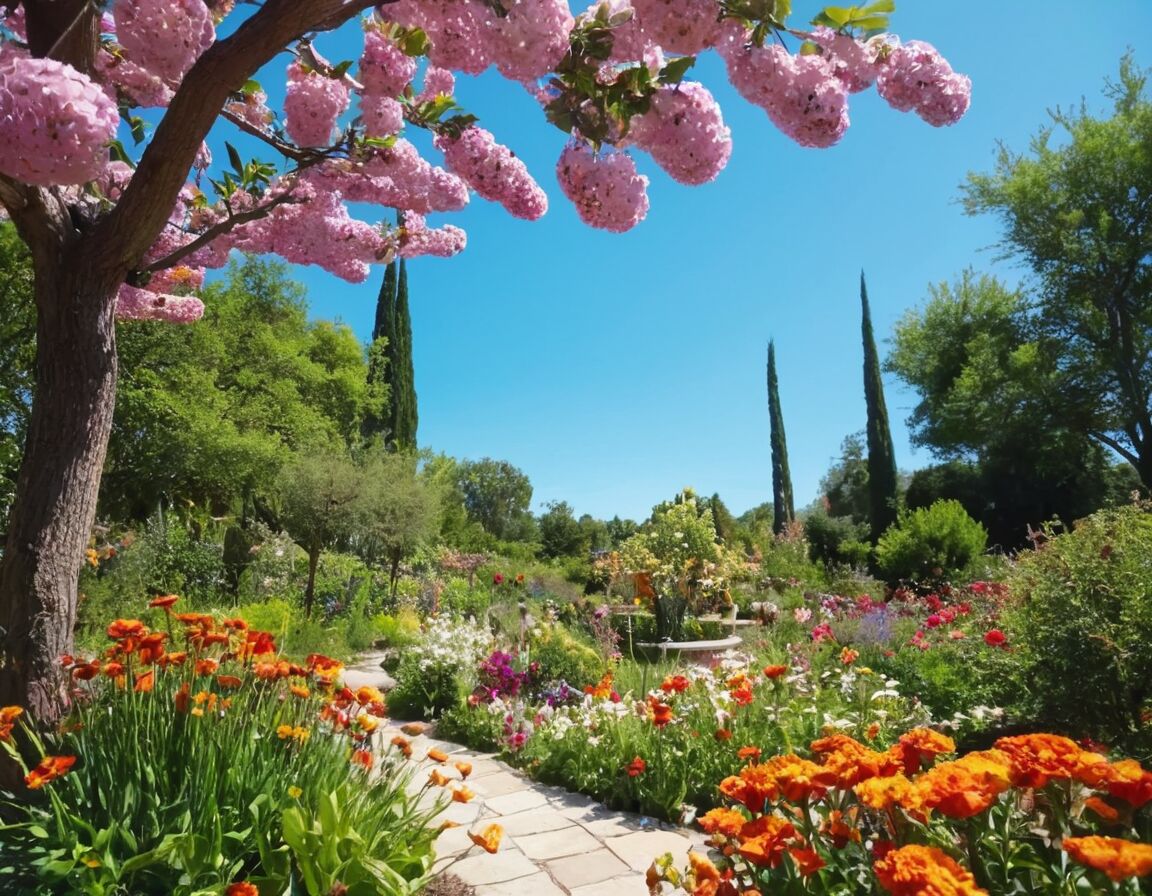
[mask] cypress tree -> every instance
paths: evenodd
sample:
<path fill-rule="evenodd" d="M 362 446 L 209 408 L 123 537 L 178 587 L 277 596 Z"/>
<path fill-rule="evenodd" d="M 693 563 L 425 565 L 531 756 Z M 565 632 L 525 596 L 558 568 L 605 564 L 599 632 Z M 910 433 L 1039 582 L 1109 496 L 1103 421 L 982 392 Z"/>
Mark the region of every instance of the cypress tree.
<path fill-rule="evenodd" d="M 399 450 L 415 450 L 417 446 L 417 430 L 418 422 L 417 399 L 414 383 L 414 370 L 412 354 L 412 336 L 408 294 L 408 281 L 405 259 L 399 261 L 399 271 L 394 323 L 395 349 L 392 353 L 393 418 L 392 439 L 394 446 Z"/>
<path fill-rule="evenodd" d="M 769 409 L 773 491 L 773 531 L 779 535 L 795 517 L 793 495 L 788 464 L 786 442 L 779 396 L 775 360 L 774 342 L 770 341 L 768 346 L 767 379 Z"/>
<path fill-rule="evenodd" d="M 367 380 L 370 388 L 384 390 L 388 379 L 392 378 L 390 363 L 391 346 L 395 343 L 394 327 L 397 292 L 397 265 L 395 261 L 386 266 L 383 282 L 378 297 L 370 347 Z M 366 442 L 371 442 L 381 435 L 388 440 L 391 429 L 390 423 L 391 413 L 390 406 L 386 404 L 379 408 L 373 406 L 368 409 L 361 424 L 362 436 Z M 394 393 L 394 389 L 389 391 L 389 402 Z"/>
<path fill-rule="evenodd" d="M 897 470 L 885 401 L 864 276 L 861 271 L 862 334 L 864 361 L 864 386 L 867 409 L 867 449 L 870 537 L 874 544 L 897 518 Z"/>

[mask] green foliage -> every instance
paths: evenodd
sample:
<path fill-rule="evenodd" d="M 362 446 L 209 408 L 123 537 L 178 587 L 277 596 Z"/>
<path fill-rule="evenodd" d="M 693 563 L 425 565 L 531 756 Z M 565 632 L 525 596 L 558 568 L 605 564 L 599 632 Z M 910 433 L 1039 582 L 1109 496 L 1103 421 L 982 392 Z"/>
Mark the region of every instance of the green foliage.
<path fill-rule="evenodd" d="M 1147 506 L 1134 505 L 1100 512 L 1080 522 L 1070 533 L 1054 534 L 1033 551 L 1022 554 L 1009 578 L 1013 604 L 1004 621 L 1019 669 L 1018 680 L 1027 717 L 1078 735 L 1089 735 L 1110 744 L 1130 744 L 1146 750 L 1152 743 L 1145 717 L 1152 691 L 1152 515 Z"/>
<path fill-rule="evenodd" d="M 590 543 L 585 531 L 575 517 L 571 506 L 565 501 L 553 502 L 546 504 L 547 511 L 538 518 L 541 547 L 541 556 L 547 558 L 570 557 L 586 557 L 590 548 Z"/>
<path fill-rule="evenodd" d="M 15 480 L 23 445 L 23 437 L 30 408 L 36 335 L 36 323 L 31 264 L 27 249 L 9 221 L 0 222 L 0 530 L 4 528 L 9 506 L 14 496 Z"/>
<path fill-rule="evenodd" d="M 285 265 L 248 258 L 232 265 L 225 280 L 206 287 L 206 320 L 196 327 L 177 327 L 155 322 L 124 322 L 117 327 L 120 364 L 116 414 L 101 491 L 101 511 L 119 520 L 140 520 L 151 514 L 161 502 L 183 505 L 187 501 L 218 513 L 271 491 L 278 471 L 295 449 L 338 449 L 358 441 L 360 420 L 376 399 L 367 387 L 364 351 L 349 328 L 325 322 L 308 323 L 302 287 L 287 278 Z"/>
<path fill-rule="evenodd" d="M 454 578 L 447 581 L 439 596 L 439 607 L 441 611 L 465 617 L 470 616 L 481 618 L 490 605 L 492 598 L 491 590 L 486 584 L 470 588 L 466 580 Z"/>
<path fill-rule="evenodd" d="M 346 733 L 321 721 L 321 698 L 290 693 L 287 679 L 262 680 L 234 652 L 245 635 L 232 634 L 231 650 L 209 648 L 225 677 L 198 676 L 192 662 L 142 668 L 143 658 L 130 649 L 119 657 L 127 667 L 128 687 L 119 687 L 103 676 L 92 682 L 87 699 L 77 701 L 62 733 L 41 739 L 27 730 L 36 762 L 44 754 L 78 757 L 73 769 L 23 801 L 5 807 L 18 822 L 0 827 L 6 884 L 14 893 L 98 896 L 121 893 L 185 896 L 221 893 L 230 882 L 246 880 L 266 892 L 327 896 L 341 882 L 353 893 L 415 894 L 431 872 L 433 829 L 429 823 L 441 807 L 409 794 L 410 768 L 395 751 L 380 754 L 378 775 L 348 762 L 354 745 Z M 187 644 L 196 659 L 205 655 Z"/>
<path fill-rule="evenodd" d="M 803 520 L 804 536 L 811 560 L 828 565 L 838 563 L 846 563 L 853 566 L 866 565 L 871 548 L 865 543 L 868 535 L 867 522 L 856 522 L 848 517 L 834 517 L 820 509 L 808 513 Z"/>
<path fill-rule="evenodd" d="M 466 461 L 459 463 L 457 470 L 457 483 L 469 518 L 478 523 L 494 538 L 504 540 L 518 538 L 530 530 L 529 507 L 532 495 L 532 486 L 527 476 L 508 462 L 485 458 L 479 461 Z"/>
<path fill-rule="evenodd" d="M 867 522 L 869 518 L 869 482 L 868 463 L 865 454 L 865 432 L 847 435 L 842 442 L 840 458 L 834 462 L 820 482 L 820 493 L 826 503 L 825 508 L 829 517 L 848 517 L 853 523 Z"/>
<path fill-rule="evenodd" d="M 890 581 L 934 581 L 952 577 L 966 570 L 984 551 L 987 541 L 987 533 L 983 526 L 971 518 L 958 501 L 938 501 L 929 507 L 901 513 L 899 520 L 881 537 L 876 550 L 878 567 Z"/>
<path fill-rule="evenodd" d="M 767 381 L 770 422 L 771 456 L 773 491 L 773 531 L 779 535 L 795 517 L 794 502 L 788 462 L 786 440 L 779 394 L 779 389 L 776 368 L 774 342 L 770 341 L 768 346 Z"/>
<path fill-rule="evenodd" d="M 542 627 L 531 635 L 527 656 L 528 660 L 539 664 L 539 680 L 546 682 L 563 681 L 577 689 L 597 682 L 605 670 L 604 660 L 592 645 L 578 638 L 563 625 L 549 624 Z"/>

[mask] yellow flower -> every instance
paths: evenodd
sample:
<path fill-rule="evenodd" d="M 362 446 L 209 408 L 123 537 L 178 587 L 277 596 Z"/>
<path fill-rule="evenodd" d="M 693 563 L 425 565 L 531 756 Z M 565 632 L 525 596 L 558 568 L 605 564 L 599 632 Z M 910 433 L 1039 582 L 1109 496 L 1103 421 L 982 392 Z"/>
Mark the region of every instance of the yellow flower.
<path fill-rule="evenodd" d="M 288 788 L 288 795 L 293 799 L 298 799 L 302 793 L 302 789 L 298 786 L 293 785 Z"/>
<path fill-rule="evenodd" d="M 286 724 L 282 724 L 277 727 L 276 731 L 278 738 L 283 740 L 293 736 L 293 730 L 292 726 Z"/>

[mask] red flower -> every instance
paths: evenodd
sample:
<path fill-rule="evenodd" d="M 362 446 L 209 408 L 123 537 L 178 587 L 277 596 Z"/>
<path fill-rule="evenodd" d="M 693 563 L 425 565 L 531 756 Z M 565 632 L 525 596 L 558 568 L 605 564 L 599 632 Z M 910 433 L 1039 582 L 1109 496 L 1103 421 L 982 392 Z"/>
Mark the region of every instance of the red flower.
<path fill-rule="evenodd" d="M 641 757 L 637 756 L 627 765 L 627 772 L 630 777 L 637 777 L 646 771 L 646 763 Z"/>
<path fill-rule="evenodd" d="M 776 679 L 788 672 L 789 667 L 786 665 L 768 665 L 763 670 L 763 674 L 770 679 Z"/>
<path fill-rule="evenodd" d="M 226 891 L 226 896 L 259 896 L 259 890 L 255 885 L 247 882 L 238 882 L 229 885 Z"/>
<path fill-rule="evenodd" d="M 1006 636 L 1000 629 L 990 629 L 984 636 L 984 640 L 987 645 L 993 647 L 999 647 L 1005 645 L 1007 640 Z"/>
<path fill-rule="evenodd" d="M 177 595 L 165 595 L 154 598 L 148 605 L 151 608 L 162 608 L 167 610 L 176 603 L 179 599 Z"/>
<path fill-rule="evenodd" d="M 45 756 L 40 763 L 25 776 L 24 780 L 29 789 L 39 789 L 45 784 L 67 773 L 76 761 L 76 756 Z"/>
<path fill-rule="evenodd" d="M 502 585 L 504 582 L 504 576 L 500 573 L 495 573 L 492 580 L 494 585 Z"/>

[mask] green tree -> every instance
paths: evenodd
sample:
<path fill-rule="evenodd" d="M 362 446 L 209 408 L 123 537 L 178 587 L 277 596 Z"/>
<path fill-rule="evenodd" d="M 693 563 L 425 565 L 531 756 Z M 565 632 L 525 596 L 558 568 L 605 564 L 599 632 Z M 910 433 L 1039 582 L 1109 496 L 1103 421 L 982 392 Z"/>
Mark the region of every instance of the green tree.
<path fill-rule="evenodd" d="M 33 368 L 35 356 L 36 319 L 33 298 L 32 267 L 27 249 L 9 222 L 0 223 L 0 532 L 6 523 L 8 508 L 12 501 L 31 402 Z"/>
<path fill-rule="evenodd" d="M 1023 291 L 1008 289 L 993 278 L 966 271 L 955 283 L 932 286 L 927 304 L 906 314 L 897 325 L 887 366 L 918 392 L 920 397 L 908 421 L 914 443 L 929 447 L 940 459 L 972 465 L 970 470 L 957 466 L 930 477 L 924 473 L 909 498 L 909 506 L 926 506 L 939 498 L 956 498 L 988 528 L 992 542 L 1011 549 L 1025 543 L 1028 530 L 1055 516 L 1069 521 L 1091 512 L 1109 501 L 1111 475 L 1104 447 L 1077 425 L 1074 417 L 1061 414 L 1059 355 L 1035 330 L 1031 306 Z"/>
<path fill-rule="evenodd" d="M 308 574 L 303 601 L 305 615 L 311 617 L 313 606 L 316 572 L 321 552 L 349 539 L 364 525 L 364 503 L 362 498 L 365 482 L 362 470 L 347 456 L 323 453 L 300 455 L 291 461 L 281 472 L 278 482 L 280 522 L 291 537 L 308 555 Z"/>
<path fill-rule="evenodd" d="M 565 501 L 553 501 L 546 505 L 546 512 L 540 515 L 538 519 L 542 556 L 547 558 L 570 557 L 586 557 L 590 546 L 587 532 L 574 515 L 572 507 Z"/>
<path fill-rule="evenodd" d="M 795 517 L 794 502 L 787 455 L 787 449 L 778 386 L 775 358 L 774 342 L 770 341 L 768 346 L 767 377 L 768 401 L 769 405 L 773 495 L 773 531 L 780 534 Z"/>
<path fill-rule="evenodd" d="M 402 258 L 399 263 L 399 272 L 395 310 L 395 347 L 391 353 L 392 387 L 393 395 L 391 399 L 393 443 L 399 450 L 415 450 L 417 445 L 418 416 L 412 352 L 412 334 L 406 261 Z"/>
<path fill-rule="evenodd" d="M 430 540 L 438 533 L 440 521 L 440 490 L 430 477 L 418 475 L 416 456 L 409 454 L 377 451 L 369 454 L 359 469 L 362 483 L 358 499 L 362 514 L 354 545 L 361 556 L 368 562 L 384 562 L 388 565 L 392 593 L 396 589 L 401 561 L 422 543 Z"/>
<path fill-rule="evenodd" d="M 883 390 L 879 357 L 876 348 L 864 275 L 861 271 L 860 287 L 862 314 L 862 327 L 864 388 L 867 411 L 867 456 L 870 538 L 873 543 L 877 542 L 881 534 L 897 519 L 897 469 Z"/>
<path fill-rule="evenodd" d="M 1051 112 L 1052 122 L 1035 136 L 1026 155 L 1002 147 L 993 172 L 970 175 L 963 194 L 968 214 L 994 213 L 1004 225 L 1004 255 L 1024 262 L 1034 275 L 1036 288 L 1031 300 L 1014 308 L 1010 320 L 1037 361 L 1021 359 L 1043 377 L 1041 397 L 1047 425 L 1039 432 L 1066 429 L 1082 434 L 1118 453 L 1137 470 L 1145 486 L 1152 489 L 1152 103 L 1146 93 L 1147 72 L 1138 70 L 1129 54 L 1121 61 L 1119 81 L 1106 85 L 1113 107 L 1111 118 L 1096 118 L 1083 102 L 1077 110 Z"/>
<path fill-rule="evenodd" d="M 458 483 L 469 518 L 480 524 L 490 535 L 500 540 L 513 540 L 525 534 L 532 524 L 529 509 L 533 488 L 527 475 L 506 461 L 484 458 L 478 461 L 463 461 L 458 468 Z"/>
<path fill-rule="evenodd" d="M 367 377 L 370 387 L 376 388 L 387 383 L 393 375 L 390 366 L 390 346 L 395 345 L 395 306 L 397 283 L 397 264 L 394 260 L 386 266 L 380 291 L 378 295 L 369 351 L 369 363 Z M 366 414 L 362 424 L 362 436 L 368 444 L 381 437 L 385 445 L 390 437 L 391 401 L 380 407 L 379 412 Z"/>
<path fill-rule="evenodd" d="M 152 513 L 159 502 L 200 505 L 219 513 L 270 493 L 280 468 L 296 450 L 343 450 L 358 441 L 362 418 L 379 407 L 380 394 L 367 386 L 364 350 L 349 328 L 327 322 L 308 322 L 303 288 L 288 278 L 285 265 L 250 257 L 231 266 L 224 280 L 205 289 L 207 325 L 187 328 L 149 322 L 123 322 L 118 349 L 122 365 L 113 427 L 101 490 L 101 511 L 121 520 L 138 520 Z"/>
<path fill-rule="evenodd" d="M 869 521 L 870 499 L 868 462 L 865 456 L 865 432 L 846 435 L 841 445 L 841 454 L 821 480 L 820 489 L 825 501 L 824 509 L 830 518 L 849 518 L 853 524 Z"/>

